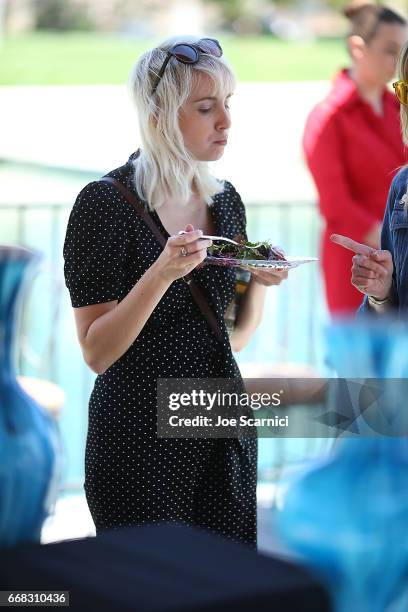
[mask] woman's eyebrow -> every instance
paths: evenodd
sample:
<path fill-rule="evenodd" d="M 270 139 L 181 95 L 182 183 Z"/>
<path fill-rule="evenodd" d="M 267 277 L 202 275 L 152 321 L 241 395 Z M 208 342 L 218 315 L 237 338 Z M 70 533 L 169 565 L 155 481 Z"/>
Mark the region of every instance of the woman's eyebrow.
<path fill-rule="evenodd" d="M 209 100 L 213 101 L 217 99 L 215 96 L 207 96 L 200 98 L 193 101 L 195 103 L 200 102 L 205 100 Z M 229 94 L 225 97 L 228 98 L 232 96 L 232 94 Z"/>
<path fill-rule="evenodd" d="M 207 97 L 203 97 L 199 99 L 194 100 L 194 102 L 200 102 L 206 100 L 216 100 L 216 97 L 210 96 L 205 96 Z"/>

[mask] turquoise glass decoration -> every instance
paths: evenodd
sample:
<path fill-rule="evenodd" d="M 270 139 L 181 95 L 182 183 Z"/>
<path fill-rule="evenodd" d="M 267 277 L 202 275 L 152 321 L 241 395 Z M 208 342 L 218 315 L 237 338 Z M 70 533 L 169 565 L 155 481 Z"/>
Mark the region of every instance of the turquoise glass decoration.
<path fill-rule="evenodd" d="M 40 258 L 38 254 L 17 246 L 0 246 L 0 547 L 5 547 L 24 542 L 39 542 L 42 524 L 56 498 L 60 469 L 60 440 L 56 424 L 46 411 L 24 392 L 16 378 L 15 362 L 17 347 L 17 335 L 19 319 L 24 291 Z"/>
<path fill-rule="evenodd" d="M 408 406 L 408 324 L 387 319 L 372 320 L 362 319 L 335 322 L 328 331 L 330 360 L 341 377 L 354 379 L 354 386 L 359 388 L 358 403 L 355 407 L 357 427 L 342 433 L 329 457 L 315 463 L 298 475 L 291 485 L 285 498 L 283 511 L 277 516 L 277 527 L 283 542 L 290 549 L 322 578 L 331 593 L 335 612 L 379 612 L 401 610 L 395 603 L 406 593 L 408 582 L 408 431 L 406 414 Z"/>

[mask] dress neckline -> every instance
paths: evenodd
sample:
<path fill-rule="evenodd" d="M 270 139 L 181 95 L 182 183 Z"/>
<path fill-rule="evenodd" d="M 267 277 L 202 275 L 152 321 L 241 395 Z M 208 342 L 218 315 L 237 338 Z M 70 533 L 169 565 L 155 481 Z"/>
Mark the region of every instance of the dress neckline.
<path fill-rule="evenodd" d="M 209 208 L 213 223 L 214 231 L 217 236 L 221 230 L 218 215 L 218 211 L 217 207 L 213 203 Z M 158 226 L 162 234 L 168 239 L 170 235 L 164 226 L 156 210 L 149 210 L 149 214 L 151 215 Z"/>
<path fill-rule="evenodd" d="M 170 235 L 164 226 L 156 210 L 151 210 L 148 204 L 147 200 L 143 199 L 136 191 L 131 178 L 133 171 L 133 162 L 140 154 L 140 149 L 131 154 L 128 160 L 127 164 L 130 165 L 130 175 L 128 183 L 128 187 L 132 189 L 140 200 L 145 209 L 153 219 L 162 234 L 167 240 L 170 236 Z M 216 205 L 215 206 L 218 194 L 213 197 L 213 203 L 209 206 L 214 228 L 214 233 L 217 235 L 223 235 L 222 221 L 218 213 L 218 208 Z M 130 181 L 131 185 L 129 185 Z"/>

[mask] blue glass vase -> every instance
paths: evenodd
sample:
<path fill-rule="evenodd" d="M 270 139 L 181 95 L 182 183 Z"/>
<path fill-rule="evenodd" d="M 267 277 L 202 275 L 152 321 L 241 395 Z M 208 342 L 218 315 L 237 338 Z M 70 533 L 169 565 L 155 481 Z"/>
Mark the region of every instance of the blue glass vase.
<path fill-rule="evenodd" d="M 44 409 L 25 393 L 17 381 L 15 363 L 18 317 L 24 290 L 39 259 L 39 255 L 21 247 L 13 246 L 0 246 L 0 547 L 10 546 L 23 542 L 39 542 L 42 524 L 56 498 L 60 466 L 60 440 L 56 424 Z"/>
<path fill-rule="evenodd" d="M 357 378 L 384 379 L 379 400 L 373 409 L 382 417 L 371 422 L 364 414 L 359 416 L 366 428 L 360 426 L 358 435 L 340 438 L 331 457 L 315 464 L 298 476 L 287 493 L 283 511 L 278 515 L 277 526 L 283 541 L 324 579 L 332 595 L 334 607 L 337 612 L 382 612 L 401 595 L 407 585 L 408 564 L 408 441 L 406 428 L 401 432 L 399 414 L 406 411 L 408 365 L 408 326 L 398 322 L 384 320 L 375 322 L 364 320 L 336 322 L 328 331 L 331 359 L 340 376 Z"/>

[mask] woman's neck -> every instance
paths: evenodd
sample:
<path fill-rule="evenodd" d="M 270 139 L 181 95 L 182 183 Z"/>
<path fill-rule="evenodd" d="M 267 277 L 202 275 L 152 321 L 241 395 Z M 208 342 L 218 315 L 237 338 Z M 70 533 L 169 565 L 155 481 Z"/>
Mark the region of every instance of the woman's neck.
<path fill-rule="evenodd" d="M 191 194 L 188 201 L 186 204 L 190 210 L 201 208 L 203 202 L 203 198 L 196 188 L 193 182 L 190 184 Z M 161 207 L 180 209 L 180 201 L 176 198 L 170 195 L 168 195 Z M 184 206 L 181 207 L 184 208 Z"/>
<path fill-rule="evenodd" d="M 369 81 L 363 77 L 356 66 L 353 66 L 349 71 L 350 78 L 354 81 L 361 96 L 365 101 L 369 103 L 375 113 L 379 115 L 383 115 L 383 94 L 384 88 L 383 86 Z"/>

